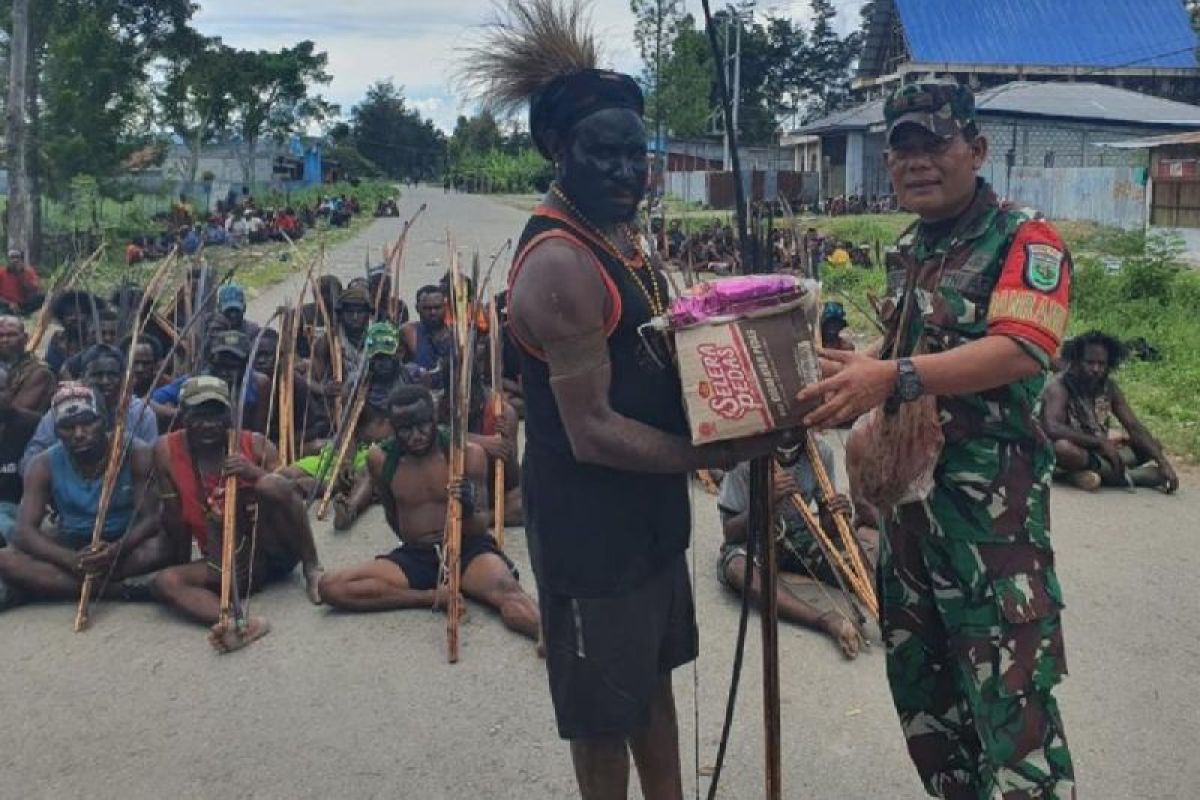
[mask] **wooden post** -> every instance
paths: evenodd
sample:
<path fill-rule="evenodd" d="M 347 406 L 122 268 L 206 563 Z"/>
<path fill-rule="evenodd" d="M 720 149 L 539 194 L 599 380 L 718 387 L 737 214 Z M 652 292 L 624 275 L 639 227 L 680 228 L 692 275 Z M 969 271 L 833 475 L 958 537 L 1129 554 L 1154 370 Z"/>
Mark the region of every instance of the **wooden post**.
<path fill-rule="evenodd" d="M 32 170 L 34 166 L 29 138 L 28 107 L 28 81 L 31 65 L 29 45 L 31 29 L 31 0 L 11 0 L 12 29 L 9 41 L 9 87 L 7 111 L 7 139 L 9 178 L 9 187 L 7 211 L 7 229 L 9 248 L 20 248 L 26 256 L 30 256 L 34 229 Z"/>
<path fill-rule="evenodd" d="M 765 797 L 769 800 L 782 800 L 780 693 L 778 638 L 777 580 L 778 572 L 777 550 L 773 534 L 772 484 L 771 475 L 772 459 L 768 456 L 753 460 L 750 465 L 750 517 L 751 535 L 758 538 L 760 562 L 760 614 L 762 635 L 765 766 L 764 773 Z"/>

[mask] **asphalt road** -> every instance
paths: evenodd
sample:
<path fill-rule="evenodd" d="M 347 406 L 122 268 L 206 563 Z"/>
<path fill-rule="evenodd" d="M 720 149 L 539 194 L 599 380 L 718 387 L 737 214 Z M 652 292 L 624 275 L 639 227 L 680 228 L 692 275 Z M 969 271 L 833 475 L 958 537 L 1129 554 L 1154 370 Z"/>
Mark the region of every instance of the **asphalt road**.
<path fill-rule="evenodd" d="M 218 657 L 207 647 L 205 632 L 153 606 L 101 605 L 88 632 L 72 634 L 72 607 L 56 604 L 15 609 L 0 616 L 0 798 L 420 798 L 549 799 L 575 796 L 567 748 L 556 737 L 543 667 L 530 643 L 505 630 L 496 616 L 474 605 L 463 627 L 461 663 L 445 664 L 444 617 L 420 610 L 351 617 L 310 606 L 296 577 L 255 597 L 251 607 L 274 624 L 271 634 L 242 653 Z M 1115 491 L 1091 497 L 1066 488 L 1053 494 L 1054 537 L 1068 605 L 1065 620 L 1070 676 L 1059 692 L 1083 798 L 1187 798 L 1200 797 L 1200 711 L 1195 690 L 1200 669 L 1200 607 L 1191 584 L 1200 571 L 1195 546 L 1200 516 L 1200 485 L 1193 474 L 1177 497 Z M 825 638 L 787 626 L 781 634 L 785 798 L 914 798 L 922 796 L 890 704 L 879 645 L 848 664 Z M 714 758 L 732 657 L 738 606 L 713 577 L 719 535 L 713 499 L 697 488 L 693 495 L 701 659 L 675 674 L 687 796 L 691 797 L 695 771 L 693 714 L 698 714 L 700 763 L 705 768 Z M 425 200 L 430 208 L 413 231 L 403 284 L 406 295 L 445 272 L 447 228 L 462 246 L 488 254 L 522 229 L 523 212 L 486 199 L 421 189 L 407 191 L 400 205 L 405 215 Z M 757 629 L 752 626 L 741 699 L 721 797 L 761 797 L 761 700 Z M 347 535 L 316 522 L 317 543 L 327 568 L 346 566 L 391 548 L 393 540 L 376 508 Z M 333 272 L 360 275 L 365 249 L 397 238 L 401 223 L 383 219 L 329 255 Z M 251 311 L 260 318 L 295 293 L 300 276 L 253 299 Z M 527 576 L 528 560 L 521 531 L 509 531 L 510 552 Z"/>

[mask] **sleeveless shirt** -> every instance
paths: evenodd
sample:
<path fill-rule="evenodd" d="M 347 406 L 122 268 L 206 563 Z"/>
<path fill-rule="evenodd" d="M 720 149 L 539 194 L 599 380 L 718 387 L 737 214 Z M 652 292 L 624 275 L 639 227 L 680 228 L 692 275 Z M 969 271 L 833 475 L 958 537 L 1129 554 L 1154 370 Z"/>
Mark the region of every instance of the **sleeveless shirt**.
<path fill-rule="evenodd" d="M 510 329 L 517 341 L 526 411 L 526 450 L 523 464 L 524 508 L 532 562 L 541 588 L 551 593 L 575 597 L 615 596 L 638 586 L 687 549 L 690 533 L 690 511 L 686 474 L 651 474 L 580 462 L 574 455 L 551 388 L 548 363 Z M 510 294 L 525 258 L 546 239 L 564 239 L 587 252 L 604 280 L 612 308 L 606 327 L 611 376 L 609 404 L 616 413 L 676 436 L 688 436 L 679 372 L 673 364 L 661 368 L 645 357 L 637 328 L 652 318 L 649 305 L 628 269 L 578 223 L 553 209 L 543 206 L 536 209 L 521 238 L 510 277 Z M 661 297 L 669 297 L 664 277 L 654 270 Z"/>
<path fill-rule="evenodd" d="M 62 444 L 58 443 L 48 449 L 51 471 L 51 485 L 53 504 L 59 515 L 59 535 L 73 546 L 82 546 L 90 543 L 99 506 L 103 478 L 85 479 L 79 474 Z M 134 513 L 134 493 L 130 456 L 127 452 L 118 475 L 105 520 L 102 536 L 105 541 L 116 541 L 127 532 Z"/>

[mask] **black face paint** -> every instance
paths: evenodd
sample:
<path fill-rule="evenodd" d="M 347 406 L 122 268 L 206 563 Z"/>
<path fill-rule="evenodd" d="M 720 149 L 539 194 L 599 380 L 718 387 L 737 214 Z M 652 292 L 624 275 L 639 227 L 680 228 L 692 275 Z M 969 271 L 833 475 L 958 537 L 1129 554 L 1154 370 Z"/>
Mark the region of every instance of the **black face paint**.
<path fill-rule="evenodd" d="M 389 420 L 395 433 L 397 442 L 405 452 L 422 455 L 430 451 L 436 440 L 435 422 L 432 407 L 424 400 L 405 406 L 392 406 L 389 410 Z"/>
<path fill-rule="evenodd" d="M 593 223 L 601 226 L 633 220 L 646 190 L 648 168 L 646 129 L 640 117 L 633 111 L 622 109 L 606 109 L 584 118 L 573 129 L 560 155 L 560 184 L 577 208 Z"/>

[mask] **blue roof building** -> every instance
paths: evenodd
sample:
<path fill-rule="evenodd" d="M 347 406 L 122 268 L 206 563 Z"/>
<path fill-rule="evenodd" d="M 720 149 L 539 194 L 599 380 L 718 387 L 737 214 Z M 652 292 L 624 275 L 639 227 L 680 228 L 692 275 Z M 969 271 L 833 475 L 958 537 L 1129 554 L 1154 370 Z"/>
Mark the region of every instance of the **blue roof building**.
<path fill-rule="evenodd" d="M 878 0 L 871 3 L 855 85 L 866 97 L 879 96 L 901 82 L 923 75 L 949 76 L 980 90 L 1012 81 L 1061 81 L 1084 80 L 1189 102 L 1200 102 L 1200 71 L 1195 54 L 1199 43 L 1182 0 Z"/>

